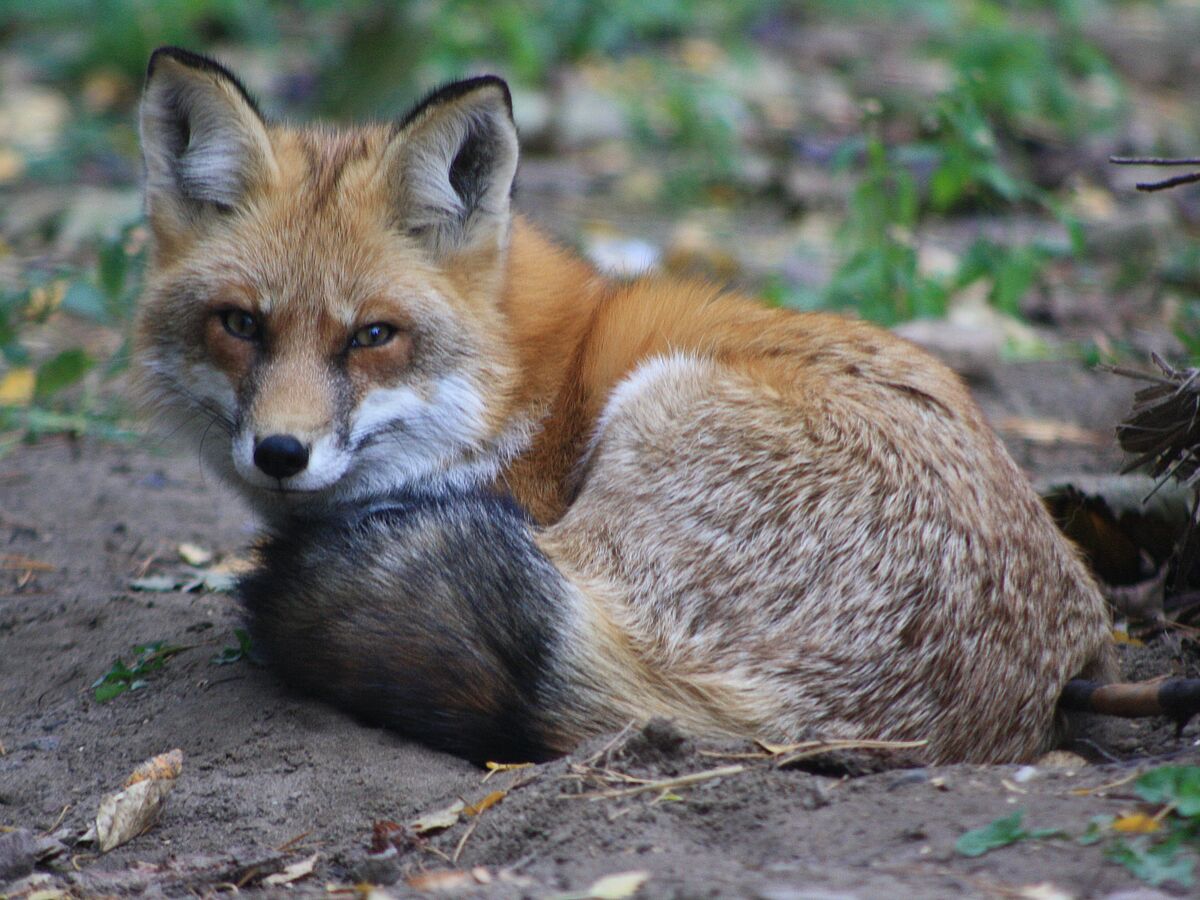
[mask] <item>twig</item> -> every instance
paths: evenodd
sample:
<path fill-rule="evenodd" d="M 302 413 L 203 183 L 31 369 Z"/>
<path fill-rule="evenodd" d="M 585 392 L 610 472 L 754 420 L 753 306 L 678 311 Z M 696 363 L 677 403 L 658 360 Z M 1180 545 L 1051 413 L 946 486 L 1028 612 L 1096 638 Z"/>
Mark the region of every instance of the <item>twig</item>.
<path fill-rule="evenodd" d="M 584 765 L 593 766 L 597 761 L 611 750 L 631 729 L 636 723 L 634 719 L 625 724 L 619 732 L 607 743 L 598 751 L 584 761 Z"/>
<path fill-rule="evenodd" d="M 1135 189 L 1146 192 L 1150 192 L 1162 190 L 1186 184 L 1200 182 L 1200 172 L 1193 172 L 1153 182 L 1139 182 L 1135 183 Z"/>
<path fill-rule="evenodd" d="M 1200 157 L 1169 158 L 1165 157 L 1128 157 L 1110 156 L 1108 161 L 1113 164 L 1120 165 L 1146 165 L 1153 166 L 1200 165 Z"/>
<path fill-rule="evenodd" d="M 307 830 L 291 838 L 282 844 L 274 848 L 274 852 L 286 852 L 292 849 L 300 842 L 311 834 L 311 830 Z"/>
<path fill-rule="evenodd" d="M 1113 157 L 1108 158 L 1110 163 L 1120 165 L 1173 166 L 1200 165 L 1200 158 L 1196 157 L 1175 158 L 1159 157 Z M 1200 172 L 1194 172 L 1154 182 L 1140 182 L 1135 185 L 1138 190 L 1149 192 L 1162 190 L 1181 185 L 1191 183 L 1200 182 Z"/>
<path fill-rule="evenodd" d="M 68 812 L 71 808 L 70 804 L 64 806 L 53 824 L 43 833 L 47 836 L 53 834 L 58 827 L 65 818 Z"/>
<path fill-rule="evenodd" d="M 48 563 L 18 554 L 5 554 L 0 556 L 0 569 L 20 571 L 29 571 L 50 572 L 55 571 L 55 566 Z"/>
<path fill-rule="evenodd" d="M 622 789 L 571 795 L 561 795 L 563 799 L 612 799 L 631 796 L 652 791 L 663 791 L 678 787 L 685 787 L 713 779 L 735 775 L 746 771 L 746 767 L 738 764 L 672 778 L 649 782 Z"/>
<path fill-rule="evenodd" d="M 450 860 L 452 865 L 456 865 L 467 841 L 477 828 L 480 821 L 480 817 L 474 817 L 470 824 L 458 842 L 452 855 Z"/>
<path fill-rule="evenodd" d="M 787 754 L 775 762 L 775 768 L 784 768 L 801 760 L 829 752 L 851 750 L 895 750 L 918 749 L 928 745 L 929 740 L 896 741 L 874 740 L 851 740 L 847 739 L 818 742 L 806 742 L 813 745 Z"/>

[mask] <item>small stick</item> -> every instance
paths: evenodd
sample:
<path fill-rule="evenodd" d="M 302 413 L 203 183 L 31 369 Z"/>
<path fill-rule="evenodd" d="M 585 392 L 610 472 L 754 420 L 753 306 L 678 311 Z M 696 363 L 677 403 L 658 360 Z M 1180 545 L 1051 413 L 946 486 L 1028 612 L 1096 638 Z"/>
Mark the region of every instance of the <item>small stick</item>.
<path fill-rule="evenodd" d="M 583 762 L 585 765 L 592 766 L 602 757 L 607 753 L 626 735 L 635 724 L 635 720 L 629 720 L 622 728 L 607 744 Z"/>
<path fill-rule="evenodd" d="M 1175 158 L 1159 157 L 1119 157 L 1113 156 L 1108 158 L 1111 164 L 1124 165 L 1170 166 L 1200 165 L 1200 158 L 1194 157 Z M 1135 185 L 1138 190 L 1147 192 L 1158 191 L 1185 184 L 1200 182 L 1200 171 L 1153 182 L 1140 182 Z"/>
<path fill-rule="evenodd" d="M 1135 187 L 1140 191 L 1149 192 L 1163 190 L 1186 184 L 1200 182 L 1200 172 L 1193 172 L 1168 178 L 1160 181 L 1152 182 L 1139 182 L 1135 183 Z"/>
<path fill-rule="evenodd" d="M 307 830 L 291 838 L 279 846 L 274 848 L 274 852 L 285 852 L 291 850 L 296 845 L 311 834 L 311 830 Z"/>
<path fill-rule="evenodd" d="M 1200 165 L 1200 157 L 1171 158 L 1167 157 L 1128 157 L 1110 156 L 1108 161 L 1113 164 L 1122 165 L 1148 165 L 1153 166 Z"/>
<path fill-rule="evenodd" d="M 452 865 L 456 865 L 467 841 L 477 828 L 480 821 L 480 817 L 475 817 L 458 842 L 452 855 L 450 861 Z"/>
<path fill-rule="evenodd" d="M 717 778 L 735 775 L 746 771 L 746 767 L 741 764 L 721 767 L 707 771 L 656 781 L 616 790 L 573 795 L 562 795 L 564 799 L 611 799 L 637 795 L 645 792 L 667 790 L 677 787 L 688 786 Z"/>

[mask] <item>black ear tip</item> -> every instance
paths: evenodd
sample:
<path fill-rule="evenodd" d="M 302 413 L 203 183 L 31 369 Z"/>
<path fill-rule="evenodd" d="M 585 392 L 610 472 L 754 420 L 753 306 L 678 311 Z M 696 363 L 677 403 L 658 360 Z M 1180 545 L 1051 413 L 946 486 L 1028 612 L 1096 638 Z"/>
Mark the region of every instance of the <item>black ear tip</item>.
<path fill-rule="evenodd" d="M 402 129 L 415 120 L 424 112 L 436 106 L 453 101 L 488 88 L 498 90 L 502 98 L 509 120 L 513 118 L 511 92 L 507 83 L 503 78 L 495 75 L 483 75 L 449 83 L 431 92 L 408 112 L 399 123 L 397 127 Z"/>
<path fill-rule="evenodd" d="M 185 57 L 193 55 L 182 48 L 170 45 L 165 45 L 157 48 L 152 52 L 148 62 L 146 74 L 147 80 L 151 77 L 159 63 L 164 58 L 169 58 L 181 61 L 185 61 Z"/>
<path fill-rule="evenodd" d="M 154 76 L 156 68 L 163 59 L 170 59 L 186 67 L 214 75 L 232 84 L 255 113 L 261 116 L 258 104 L 238 78 L 222 64 L 213 59 L 177 46 L 165 45 L 153 50 L 148 63 L 146 76 L 147 82 Z"/>
<path fill-rule="evenodd" d="M 471 80 L 479 83 L 478 87 L 491 86 L 497 88 L 501 93 L 507 110 L 511 119 L 512 113 L 512 98 L 511 91 L 508 84 L 505 79 L 494 75 L 485 75 Z"/>

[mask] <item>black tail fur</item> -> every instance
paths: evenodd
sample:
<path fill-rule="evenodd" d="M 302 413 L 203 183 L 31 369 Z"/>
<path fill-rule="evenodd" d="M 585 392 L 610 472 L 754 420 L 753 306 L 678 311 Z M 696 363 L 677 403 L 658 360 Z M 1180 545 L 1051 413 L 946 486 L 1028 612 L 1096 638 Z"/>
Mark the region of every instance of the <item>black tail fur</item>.
<path fill-rule="evenodd" d="M 260 546 L 258 567 L 239 584 L 255 646 L 289 685 L 428 744 L 478 762 L 542 760 L 555 754 L 545 709 L 555 693 L 555 655 L 561 620 L 569 602 L 569 586 L 533 541 L 529 518 L 511 501 L 483 492 L 446 497 L 389 496 L 316 518 L 296 519 Z"/>

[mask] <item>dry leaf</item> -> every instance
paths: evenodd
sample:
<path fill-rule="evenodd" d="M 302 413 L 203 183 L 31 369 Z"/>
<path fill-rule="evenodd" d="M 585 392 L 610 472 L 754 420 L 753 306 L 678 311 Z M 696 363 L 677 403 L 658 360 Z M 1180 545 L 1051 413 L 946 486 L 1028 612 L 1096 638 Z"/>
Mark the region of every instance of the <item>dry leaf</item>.
<path fill-rule="evenodd" d="M 463 816 L 476 816 L 503 800 L 507 793 L 506 791 L 493 791 L 478 802 L 462 809 Z"/>
<path fill-rule="evenodd" d="M 10 147 L 0 147 L 0 184 L 7 182 L 14 181 L 25 173 L 26 162 L 23 156 Z"/>
<path fill-rule="evenodd" d="M 164 754 L 160 754 L 145 761 L 135 768 L 123 785 L 127 788 L 144 780 L 172 780 L 178 777 L 182 770 L 183 760 L 183 755 L 181 750 L 177 748 Z"/>
<path fill-rule="evenodd" d="M 195 567 L 202 567 L 207 565 L 212 562 L 214 556 L 213 552 L 195 544 L 185 542 L 180 544 L 177 548 L 178 555 L 189 565 Z"/>
<path fill-rule="evenodd" d="M 462 800 L 458 800 L 446 808 L 430 813 L 421 816 L 410 824 L 410 828 L 417 834 L 422 834 L 434 831 L 444 830 L 451 827 L 458 822 L 465 805 Z"/>
<path fill-rule="evenodd" d="M 166 754 L 151 758 L 137 767 L 127 780 L 124 789 L 102 799 L 96 814 L 95 823 L 89 834 L 102 853 L 122 845 L 149 830 L 155 823 L 176 780 L 182 769 L 183 756 L 181 750 L 175 749 Z"/>
<path fill-rule="evenodd" d="M 478 883 L 470 872 L 458 870 L 436 870 L 416 874 L 406 879 L 406 883 L 415 890 L 432 892 L 461 890 L 465 888 L 472 887 Z"/>
<path fill-rule="evenodd" d="M 592 884 L 580 897 L 589 900 L 620 900 L 634 896 L 650 877 L 648 872 L 637 870 L 602 877 Z"/>
<path fill-rule="evenodd" d="M 1161 827 L 1160 821 L 1155 817 L 1139 812 L 1118 817 L 1111 826 L 1114 831 L 1131 834 L 1146 834 L 1158 831 Z"/>
<path fill-rule="evenodd" d="M 1073 900 L 1073 895 L 1056 886 L 1049 882 L 1043 882 L 1024 886 L 1018 889 L 1017 896 L 1025 900 Z"/>
<path fill-rule="evenodd" d="M 500 763 L 492 761 L 487 761 L 484 766 L 488 771 L 482 780 L 485 782 L 495 774 L 532 767 L 534 764 L 530 762 L 520 763 Z"/>
<path fill-rule="evenodd" d="M 319 854 L 315 853 L 309 857 L 285 867 L 283 871 L 270 875 L 263 880 L 263 884 L 267 886 L 274 886 L 288 884 L 305 877 L 312 873 Z"/>
<path fill-rule="evenodd" d="M 1001 419 L 997 424 L 998 430 L 1033 443 L 1050 445 L 1071 444 L 1090 446 L 1105 446 L 1111 442 L 1109 436 L 1098 431 L 1087 429 L 1073 423 L 1056 420 L 1011 416 Z"/>
<path fill-rule="evenodd" d="M 19 406 L 28 406 L 33 399 L 36 377 L 34 370 L 30 367 L 21 366 L 10 369 L 0 380 L 0 405 Z"/>

